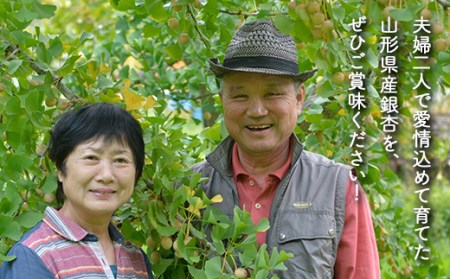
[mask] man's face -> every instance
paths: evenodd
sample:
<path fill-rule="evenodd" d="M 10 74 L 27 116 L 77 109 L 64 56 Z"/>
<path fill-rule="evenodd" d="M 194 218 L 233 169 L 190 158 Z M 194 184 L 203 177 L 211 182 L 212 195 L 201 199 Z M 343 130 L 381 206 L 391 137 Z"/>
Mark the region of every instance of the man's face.
<path fill-rule="evenodd" d="M 258 155 L 267 155 L 285 148 L 294 129 L 301 111 L 304 97 L 304 85 L 300 86 L 296 89 L 293 80 L 288 77 L 256 73 L 236 72 L 228 73 L 224 78 L 222 91 L 220 96 L 223 104 L 225 125 L 229 133 L 238 144 L 241 151 L 253 156 Z"/>

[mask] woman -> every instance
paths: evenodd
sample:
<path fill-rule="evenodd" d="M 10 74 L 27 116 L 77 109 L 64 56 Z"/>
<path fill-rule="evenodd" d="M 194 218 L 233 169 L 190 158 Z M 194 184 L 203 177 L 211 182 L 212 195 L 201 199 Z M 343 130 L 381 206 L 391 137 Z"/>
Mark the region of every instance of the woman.
<path fill-rule="evenodd" d="M 142 130 L 139 124 L 130 113 L 112 104 L 101 103 L 84 106 L 77 110 L 65 113 L 57 123 L 51 136 L 49 150 L 49 156 L 56 165 L 58 176 L 57 200 L 63 206 L 58 210 L 50 207 L 46 209 L 44 219 L 23 236 L 19 242 L 14 245 L 9 254 L 16 256 L 15 260 L 3 264 L 0 270 L 0 278 L 153 278 L 150 264 L 146 255 L 140 248 L 126 241 L 116 228 L 111 223 L 112 214 L 122 205 L 128 201 L 138 180 L 141 176 L 144 164 L 144 146 Z"/>

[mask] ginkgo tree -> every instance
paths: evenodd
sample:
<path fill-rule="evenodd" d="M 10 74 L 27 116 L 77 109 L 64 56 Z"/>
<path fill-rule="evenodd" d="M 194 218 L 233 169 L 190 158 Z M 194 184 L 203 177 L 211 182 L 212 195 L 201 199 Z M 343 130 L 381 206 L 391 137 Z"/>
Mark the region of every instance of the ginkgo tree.
<path fill-rule="evenodd" d="M 56 185 L 55 169 L 46 155 L 49 136 L 54 122 L 65 111 L 82 104 L 103 101 L 117 103 L 133 113 L 140 122 L 145 133 L 146 163 L 143 177 L 136 187 L 132 200 L 118 211 L 114 220 L 126 238 L 142 246 L 149 255 L 156 278 L 267 278 L 271 271 L 284 268 L 282 262 L 292 256 L 282 251 L 268 251 L 266 246 L 256 246 L 255 232 L 269 229 L 270 224 L 265 219 L 254 227 L 248 212 L 235 208 L 233 219 L 225 216 L 211 205 L 222 201 L 220 196 L 208 198 L 199 186 L 202 178 L 189 170 L 191 166 L 205 157 L 226 135 L 221 116 L 221 107 L 217 94 L 219 82 L 208 70 L 208 58 L 222 58 L 235 30 L 247 20 L 271 18 L 282 32 L 291 34 L 296 40 L 300 66 L 304 69 L 318 69 L 314 78 L 307 82 L 307 98 L 296 132 L 307 149 L 348 164 L 352 161 L 351 132 L 356 130 L 353 120 L 355 112 L 348 103 L 352 66 L 359 62 L 366 72 L 367 108 L 360 117 L 366 133 L 364 164 L 357 169 L 366 176 L 360 178 L 371 203 L 383 278 L 411 277 L 416 278 L 438 278 L 450 270 L 448 261 L 437 247 L 432 247 L 429 261 L 417 259 L 415 247 L 420 241 L 415 231 L 414 215 L 406 209 L 404 192 L 414 192 L 407 167 L 403 176 L 400 170 L 404 162 L 412 159 L 412 113 L 418 105 L 415 101 L 417 73 L 411 70 L 414 64 L 411 53 L 414 36 L 414 20 L 421 17 L 430 20 L 433 32 L 429 36 L 433 49 L 427 62 L 431 70 L 425 74 L 434 99 L 445 95 L 450 82 L 449 9 L 446 1 L 369 1 L 294 1 L 118 0 L 102 1 L 0 0 L 1 29 L 0 36 L 0 133 L 2 137 L 0 150 L 0 261 L 8 261 L 7 251 L 21 235 L 41 219 L 46 206 L 56 206 L 54 196 Z M 397 53 L 401 102 L 399 131 L 395 136 L 400 143 L 397 152 L 401 158 L 397 159 L 384 150 L 382 128 L 380 46 L 382 22 L 389 16 L 398 23 L 400 43 Z M 364 15 L 368 19 L 361 34 L 364 39 L 364 59 L 356 61 L 350 47 L 353 31 L 348 24 Z M 443 183 L 438 166 L 445 158 L 449 143 L 436 137 L 432 151 L 434 167 L 429 173 L 435 184 Z M 204 232 L 208 229 L 211 233 L 209 239 Z"/>

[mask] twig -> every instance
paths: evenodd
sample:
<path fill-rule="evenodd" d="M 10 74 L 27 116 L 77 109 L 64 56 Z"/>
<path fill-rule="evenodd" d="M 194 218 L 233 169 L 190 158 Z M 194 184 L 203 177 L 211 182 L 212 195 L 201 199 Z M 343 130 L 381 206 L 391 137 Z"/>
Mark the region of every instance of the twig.
<path fill-rule="evenodd" d="M 187 9 L 188 13 L 191 17 L 194 22 L 194 27 L 199 35 L 199 36 L 201 40 L 209 51 L 210 48 L 209 44 L 208 42 L 203 35 L 198 26 L 198 23 L 196 18 L 194 14 L 190 5 L 187 5 Z"/>
<path fill-rule="evenodd" d="M 215 248 L 208 240 L 202 239 L 197 239 L 197 240 L 202 242 L 206 248 L 211 252 L 207 254 L 208 259 L 210 259 L 216 256 L 220 256 L 220 255 Z M 224 261 L 224 266 L 228 274 L 233 274 L 233 270 L 226 260 L 225 258 Z M 178 213 L 177 212 L 176 219 L 183 223 L 185 222 L 185 218 Z"/>
<path fill-rule="evenodd" d="M 15 55 L 20 52 L 22 54 L 23 54 L 30 64 L 30 66 L 37 74 L 42 75 L 49 73 L 49 71 L 46 71 L 36 64 L 35 60 L 23 51 L 17 47 L 8 42 L 7 43 L 12 50 L 11 54 L 7 57 L 13 58 L 13 54 Z M 80 98 L 77 96 L 68 88 L 61 82 L 62 78 L 57 76 L 50 72 L 52 79 L 52 84 L 69 100 L 76 100 Z"/>

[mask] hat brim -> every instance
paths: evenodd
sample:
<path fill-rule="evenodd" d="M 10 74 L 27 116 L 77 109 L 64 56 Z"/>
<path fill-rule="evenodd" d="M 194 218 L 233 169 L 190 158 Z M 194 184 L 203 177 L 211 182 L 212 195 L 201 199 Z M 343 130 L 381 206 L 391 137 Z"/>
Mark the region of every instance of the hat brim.
<path fill-rule="evenodd" d="M 216 77 L 221 78 L 226 74 L 232 72 L 246 72 L 261 73 L 274 75 L 287 76 L 291 77 L 295 80 L 300 82 L 304 82 L 308 79 L 313 76 L 317 69 L 296 74 L 286 71 L 272 69 L 268 68 L 254 67 L 242 67 L 232 68 L 226 67 L 221 64 L 217 58 L 213 58 L 209 60 L 210 69 Z"/>

